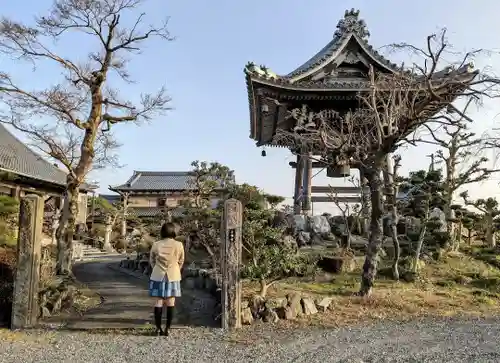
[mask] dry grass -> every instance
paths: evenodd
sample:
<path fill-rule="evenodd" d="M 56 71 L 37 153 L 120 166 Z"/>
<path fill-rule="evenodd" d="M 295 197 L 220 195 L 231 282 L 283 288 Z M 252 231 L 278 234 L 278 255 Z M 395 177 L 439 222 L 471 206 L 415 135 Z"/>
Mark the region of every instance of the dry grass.
<path fill-rule="evenodd" d="M 300 292 L 305 295 L 313 297 L 329 296 L 334 299 L 331 309 L 326 313 L 302 318 L 295 322 L 282 322 L 286 324 L 341 326 L 382 319 L 403 320 L 421 316 L 450 316 L 465 315 L 484 316 L 500 313 L 500 270 L 470 256 L 460 253 L 455 253 L 439 263 L 430 263 L 421 268 L 419 281 L 414 283 L 397 282 L 381 276 L 376 282 L 373 295 L 369 298 L 363 298 L 352 295 L 359 289 L 360 269 L 348 274 L 335 275 L 326 282 L 305 281 L 298 279 L 285 280 L 273 286 L 268 293 L 270 297 L 277 296 L 281 297 L 291 292 Z M 245 282 L 243 295 L 246 298 L 258 291 L 256 284 Z M 356 265 L 361 266 L 360 259 Z"/>

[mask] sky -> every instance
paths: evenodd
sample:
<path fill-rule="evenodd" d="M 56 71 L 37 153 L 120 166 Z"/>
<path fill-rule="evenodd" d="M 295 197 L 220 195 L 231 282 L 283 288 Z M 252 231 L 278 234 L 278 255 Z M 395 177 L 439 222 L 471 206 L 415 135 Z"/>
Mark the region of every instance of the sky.
<path fill-rule="evenodd" d="M 376 1 L 288 0 L 218 1 L 194 0 L 148 0 L 144 9 L 149 23 L 169 17 L 169 30 L 176 40 L 167 42 L 156 39 L 147 43 L 142 54 L 133 57 L 129 70 L 136 82 L 131 85 L 119 85 L 123 97 L 135 100 L 141 92 L 153 91 L 165 84 L 172 99 L 172 111 L 143 125 L 123 124 L 114 127 L 116 137 L 123 145 L 119 151 L 122 168 L 95 172 L 89 177 L 100 184 L 100 192 L 107 193 L 107 186 L 124 183 L 135 170 L 188 171 L 193 160 L 217 161 L 234 169 L 238 181 L 255 185 L 270 193 L 285 196 L 290 203 L 293 192 L 294 172 L 287 164 L 294 158 L 287 149 L 267 148 L 267 157 L 261 157 L 261 151 L 249 137 L 250 129 L 248 99 L 243 68 L 248 61 L 265 65 L 278 74 L 287 74 L 312 56 L 330 40 L 346 9 L 355 8 L 366 22 L 371 35 L 369 42 L 376 48 L 392 43 L 403 42 L 422 45 L 428 35 L 446 26 L 450 40 L 458 50 L 484 48 L 493 50 L 499 48 L 500 23 L 498 19 L 500 2 L 491 0 L 421 0 L 417 2 L 385 0 Z M 29 87 L 39 89 L 55 84 L 61 73 L 56 67 L 44 66 L 34 69 L 0 57 L 0 69 L 7 71 Z M 28 22 L 35 15 L 44 14 L 52 0 L 3 0 L 1 15 Z M 402 151 L 402 173 L 428 167 L 429 160 L 426 156 L 433 151 L 432 147 L 421 146 Z M 55 50 L 69 57 L 81 57 L 93 46 L 83 37 L 76 35 L 53 46 Z M 480 133 L 498 123 L 499 106 L 491 102 L 476 114 L 475 131 Z M 497 179 L 469 188 L 472 197 L 500 196 Z M 324 171 L 313 179 L 313 185 L 343 184 L 343 180 L 329 180 Z M 500 63 L 493 57 L 477 60 L 480 66 L 500 67 Z M 332 205 L 314 205 L 315 213 L 330 211 Z"/>

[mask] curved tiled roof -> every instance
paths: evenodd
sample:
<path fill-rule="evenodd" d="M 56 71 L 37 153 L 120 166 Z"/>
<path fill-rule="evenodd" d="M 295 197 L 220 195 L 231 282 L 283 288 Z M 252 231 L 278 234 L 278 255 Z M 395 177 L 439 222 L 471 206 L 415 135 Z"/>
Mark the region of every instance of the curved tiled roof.
<path fill-rule="evenodd" d="M 67 174 L 62 170 L 52 164 L 36 153 L 23 143 L 7 130 L 5 126 L 0 123 L 0 169 L 9 172 L 34 179 L 62 186 L 66 186 L 66 178 Z"/>
<path fill-rule="evenodd" d="M 110 190 L 125 191 L 142 190 L 159 191 L 177 191 L 190 190 L 194 189 L 193 176 L 191 172 L 181 171 L 135 171 L 126 183 L 118 186 L 114 186 L 110 187 Z"/>

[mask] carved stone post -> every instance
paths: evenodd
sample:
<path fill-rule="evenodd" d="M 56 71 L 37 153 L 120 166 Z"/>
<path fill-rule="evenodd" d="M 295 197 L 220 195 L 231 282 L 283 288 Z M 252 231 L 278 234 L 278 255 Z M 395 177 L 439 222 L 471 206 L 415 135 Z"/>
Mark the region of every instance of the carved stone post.
<path fill-rule="evenodd" d="M 125 240 L 126 235 L 127 231 L 127 223 L 128 207 L 128 203 L 129 193 L 124 193 L 122 194 L 123 202 L 123 211 L 121 223 L 121 238 Z"/>
<path fill-rule="evenodd" d="M 14 329 L 21 329 L 35 327 L 39 311 L 38 300 L 40 261 L 44 205 L 43 200 L 40 196 L 34 195 L 29 195 L 21 199 L 19 221 L 19 230 L 17 252 L 17 267 L 14 285 L 11 328 Z"/>
<path fill-rule="evenodd" d="M 241 292 L 240 271 L 242 247 L 242 206 L 241 202 L 235 199 L 230 199 L 225 202 L 222 228 L 221 263 L 222 285 L 222 329 L 241 328 Z"/>
<path fill-rule="evenodd" d="M 111 243 L 111 237 L 113 226 L 113 219 L 110 215 L 106 217 L 104 240 L 102 248 L 103 250 L 108 251 L 112 250 Z"/>

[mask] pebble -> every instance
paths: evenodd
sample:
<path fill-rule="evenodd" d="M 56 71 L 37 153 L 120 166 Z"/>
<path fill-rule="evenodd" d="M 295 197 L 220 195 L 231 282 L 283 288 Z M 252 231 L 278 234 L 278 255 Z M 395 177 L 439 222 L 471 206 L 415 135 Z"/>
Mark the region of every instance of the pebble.
<path fill-rule="evenodd" d="M 257 363 L 272 362 L 410 362 L 500 362 L 500 346 L 497 341 L 500 331 L 500 318 L 485 319 L 426 319 L 405 323 L 387 322 L 371 325 L 331 330 L 306 329 L 293 331 L 288 334 L 277 331 L 267 324 L 249 327 L 242 331 L 247 338 L 240 343 L 227 337 L 220 329 L 194 328 L 184 328 L 174 329 L 170 337 L 156 337 L 136 335 L 98 334 L 65 331 L 28 333 L 25 339 L 0 341 L 0 363 L 48 362 L 72 362 L 76 363 L 107 362 L 166 362 L 171 361 L 188 362 L 253 362 Z M 260 339 L 256 327 L 266 334 L 266 339 Z"/>

